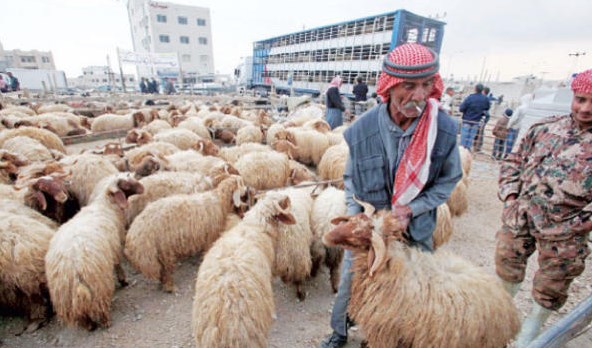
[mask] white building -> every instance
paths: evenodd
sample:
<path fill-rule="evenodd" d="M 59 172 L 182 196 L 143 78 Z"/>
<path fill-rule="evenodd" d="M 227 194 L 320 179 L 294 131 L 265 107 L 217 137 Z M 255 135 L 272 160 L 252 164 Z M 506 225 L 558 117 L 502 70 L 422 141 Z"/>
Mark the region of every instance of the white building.
<path fill-rule="evenodd" d="M 85 88 L 96 88 L 102 86 L 121 87 L 121 75 L 113 71 L 107 66 L 90 66 L 82 68 L 83 75 L 77 77 L 77 78 L 68 80 L 69 84 L 74 87 Z M 131 88 L 136 88 L 136 79 L 134 75 L 130 74 L 124 74 L 124 81 L 127 89 Z"/>
<path fill-rule="evenodd" d="M 214 70 L 210 12 L 208 8 L 145 0 L 129 0 L 127 4 L 134 51 L 141 53 L 164 53 L 177 52 L 182 72 L 186 82 L 195 82 L 213 79 Z M 163 77 L 176 77 L 177 71 L 162 71 L 149 67 L 138 67 L 138 77 L 157 76 Z"/>
<path fill-rule="evenodd" d="M 4 50 L 0 42 L 0 59 L 3 63 L 1 65 L 5 65 L 5 68 L 36 69 L 56 70 L 54 59 L 51 51 L 45 51 L 31 50 L 25 51 L 17 49 L 13 50 Z"/>

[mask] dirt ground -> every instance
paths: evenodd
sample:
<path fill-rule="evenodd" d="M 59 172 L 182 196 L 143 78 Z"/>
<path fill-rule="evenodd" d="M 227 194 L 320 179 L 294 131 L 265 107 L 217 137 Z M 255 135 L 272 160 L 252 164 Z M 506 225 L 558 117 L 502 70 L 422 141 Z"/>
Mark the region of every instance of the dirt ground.
<path fill-rule="evenodd" d="M 164 347 L 168 348 L 193 347 L 194 343 L 191 333 L 191 311 L 195 276 L 200 262 L 199 256 L 180 262 L 175 273 L 175 280 L 179 291 L 175 294 L 167 294 L 161 291 L 156 282 L 148 281 L 127 266 L 129 286 L 118 290 L 113 301 L 112 312 L 113 325 L 109 328 L 90 332 L 62 327 L 55 318 L 46 326 L 34 333 L 15 336 L 25 323 L 20 317 L 0 317 L 0 346 L 5 347 Z M 498 166 L 494 163 L 476 160 L 471 175 L 469 212 L 454 221 L 455 233 L 448 245 L 444 246 L 478 264 L 489 272 L 494 272 L 493 256 L 496 230 L 498 226 L 502 206 L 496 197 Z M 285 347 L 302 348 L 317 347 L 322 338 L 330 332 L 329 319 L 334 296 L 331 292 L 327 273 L 325 269 L 321 274 L 306 285 L 308 296 L 304 302 L 297 301 L 294 289 L 276 280 L 274 285 L 277 319 L 270 332 L 269 347 Z M 550 318 L 548 324 L 553 323 L 570 311 L 575 305 L 592 293 L 592 268 L 589 260 L 586 272 L 573 283 L 568 304 Z M 536 255 L 532 256 L 526 282 L 515 301 L 524 315 L 530 308 L 530 293 L 532 276 L 536 266 Z M 566 347 L 592 347 L 592 329 L 570 343 Z M 356 330 L 352 332 L 352 338 L 346 347 L 358 347 L 363 333 Z"/>

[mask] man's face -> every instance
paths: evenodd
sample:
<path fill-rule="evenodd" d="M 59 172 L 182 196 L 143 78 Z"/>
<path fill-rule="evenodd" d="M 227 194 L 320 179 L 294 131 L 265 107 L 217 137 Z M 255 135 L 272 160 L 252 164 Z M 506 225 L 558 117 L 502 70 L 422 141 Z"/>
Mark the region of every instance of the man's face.
<path fill-rule="evenodd" d="M 434 76 L 417 79 L 408 79 L 398 84 L 390 90 L 390 99 L 391 107 L 394 107 L 394 111 L 396 111 L 408 118 L 415 118 L 421 115 L 426 105 L 428 97 L 433 92 Z"/>
<path fill-rule="evenodd" d="M 454 90 L 452 89 L 448 89 L 446 92 L 448 95 L 452 97 L 454 94 Z"/>
<path fill-rule="evenodd" d="M 571 108 L 574 119 L 578 122 L 581 128 L 586 128 L 592 126 L 592 94 L 575 93 L 572 103 Z"/>

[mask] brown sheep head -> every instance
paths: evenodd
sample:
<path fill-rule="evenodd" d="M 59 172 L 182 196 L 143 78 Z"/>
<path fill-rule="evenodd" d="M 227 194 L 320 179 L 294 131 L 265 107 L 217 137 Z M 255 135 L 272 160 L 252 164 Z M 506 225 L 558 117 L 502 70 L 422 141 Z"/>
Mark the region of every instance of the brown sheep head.
<path fill-rule="evenodd" d="M 140 111 L 138 111 L 132 114 L 132 115 L 134 127 L 141 127 L 147 124 L 144 114 Z"/>
<path fill-rule="evenodd" d="M 280 222 L 287 225 L 292 225 L 296 224 L 296 220 L 292 213 L 290 212 L 291 204 L 290 198 L 288 196 L 284 196 L 278 200 L 274 201 L 275 214 L 272 215 L 273 220 Z"/>
<path fill-rule="evenodd" d="M 206 156 L 217 156 L 219 152 L 219 148 L 215 143 L 208 139 L 199 139 L 194 147 L 194 149 Z"/>
<path fill-rule="evenodd" d="M 188 118 L 189 117 L 180 114 L 178 115 L 171 115 L 170 117 L 170 121 L 169 121 L 172 127 L 176 127 L 182 122 Z"/>
<path fill-rule="evenodd" d="M 318 120 L 313 123 L 313 128 L 317 131 L 321 133 L 327 133 L 331 131 L 330 125 L 325 121 L 323 120 Z"/>
<path fill-rule="evenodd" d="M 134 129 L 131 130 L 127 132 L 126 141 L 128 143 L 135 143 L 139 145 L 143 145 L 148 143 L 152 141 L 153 137 L 150 133 L 144 130 Z"/>
<path fill-rule="evenodd" d="M 108 187 L 108 194 L 113 202 L 122 210 L 127 208 L 128 204 L 128 198 L 133 195 L 137 194 L 141 194 L 144 192 L 144 188 L 142 184 L 138 181 L 130 176 L 125 177 L 121 177 Z"/>
<path fill-rule="evenodd" d="M 93 119 L 89 117 L 85 116 L 79 116 L 80 120 L 81 126 L 89 130 L 91 129 Z"/>
<path fill-rule="evenodd" d="M 20 155 L 9 152 L 5 150 L 0 150 L 0 176 L 9 178 L 12 182 L 15 180 L 20 168 L 28 165 L 29 163 L 28 159 Z"/>
<path fill-rule="evenodd" d="M 137 177 L 143 177 L 148 176 L 161 169 L 162 166 L 161 163 L 164 160 L 152 155 L 148 155 L 143 157 L 139 164 L 135 168 L 134 172 Z"/>
<path fill-rule="evenodd" d="M 120 157 L 123 157 L 124 153 L 122 148 L 120 144 L 112 142 L 110 143 L 105 144 L 103 151 L 103 155 L 116 155 Z"/>
<path fill-rule="evenodd" d="M 34 196 L 37 200 L 37 206 L 39 211 L 43 212 L 47 210 L 48 204 L 48 198 L 53 198 L 55 202 L 63 204 L 68 200 L 69 196 L 67 188 L 63 177 L 56 175 L 51 176 L 44 176 L 38 179 L 31 185 L 31 189 L 34 193 Z"/>
<path fill-rule="evenodd" d="M 303 182 L 308 181 L 314 181 L 315 179 L 314 175 L 307 168 L 303 166 L 292 166 L 291 164 L 290 177 L 290 181 L 292 185 L 297 185 Z"/>
<path fill-rule="evenodd" d="M 224 142 L 224 143 L 229 144 L 235 143 L 236 139 L 236 135 L 232 132 L 226 129 L 217 129 L 215 132 L 215 138 L 217 138 Z"/>
<path fill-rule="evenodd" d="M 286 140 L 274 140 L 271 144 L 271 146 L 274 150 L 279 152 L 284 153 L 292 160 L 292 159 L 296 158 L 298 147 L 296 146 L 292 143 Z"/>

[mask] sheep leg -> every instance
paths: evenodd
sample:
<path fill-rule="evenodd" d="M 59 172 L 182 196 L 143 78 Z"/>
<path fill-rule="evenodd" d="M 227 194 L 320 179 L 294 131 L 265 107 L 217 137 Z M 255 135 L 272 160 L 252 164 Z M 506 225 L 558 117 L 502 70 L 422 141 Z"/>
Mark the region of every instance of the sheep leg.
<path fill-rule="evenodd" d="M 321 266 L 322 261 L 322 257 L 313 257 L 312 261 L 312 265 L 310 275 L 312 277 L 316 277 Z"/>
<path fill-rule="evenodd" d="M 304 301 L 306 297 L 306 294 L 303 288 L 302 282 L 300 281 L 296 281 L 298 282 L 294 282 L 294 283 L 296 287 L 296 291 L 297 297 L 300 301 Z"/>
<path fill-rule="evenodd" d="M 33 295 L 28 299 L 29 306 L 29 310 L 27 314 L 27 323 L 25 327 L 23 327 L 22 331 L 18 332 L 15 336 L 19 336 L 25 333 L 31 333 L 39 329 L 44 326 L 47 322 L 49 314 L 49 309 L 47 304 L 43 296 L 39 294 Z"/>
<path fill-rule="evenodd" d="M 116 274 L 119 284 L 120 282 L 121 287 L 125 287 L 129 285 L 130 284 L 126 281 L 126 277 L 125 272 L 122 267 L 121 264 L 117 264 L 115 267 Z"/>
<path fill-rule="evenodd" d="M 340 274 L 339 264 L 337 265 L 333 265 L 330 269 L 330 280 L 333 293 L 337 293 L 339 284 Z"/>
<path fill-rule="evenodd" d="M 173 293 L 177 290 L 175 285 L 174 284 L 174 280 L 172 276 L 172 274 L 174 270 L 174 264 L 166 264 L 166 265 L 161 263 L 161 273 L 160 280 L 164 291 L 169 293 Z"/>

